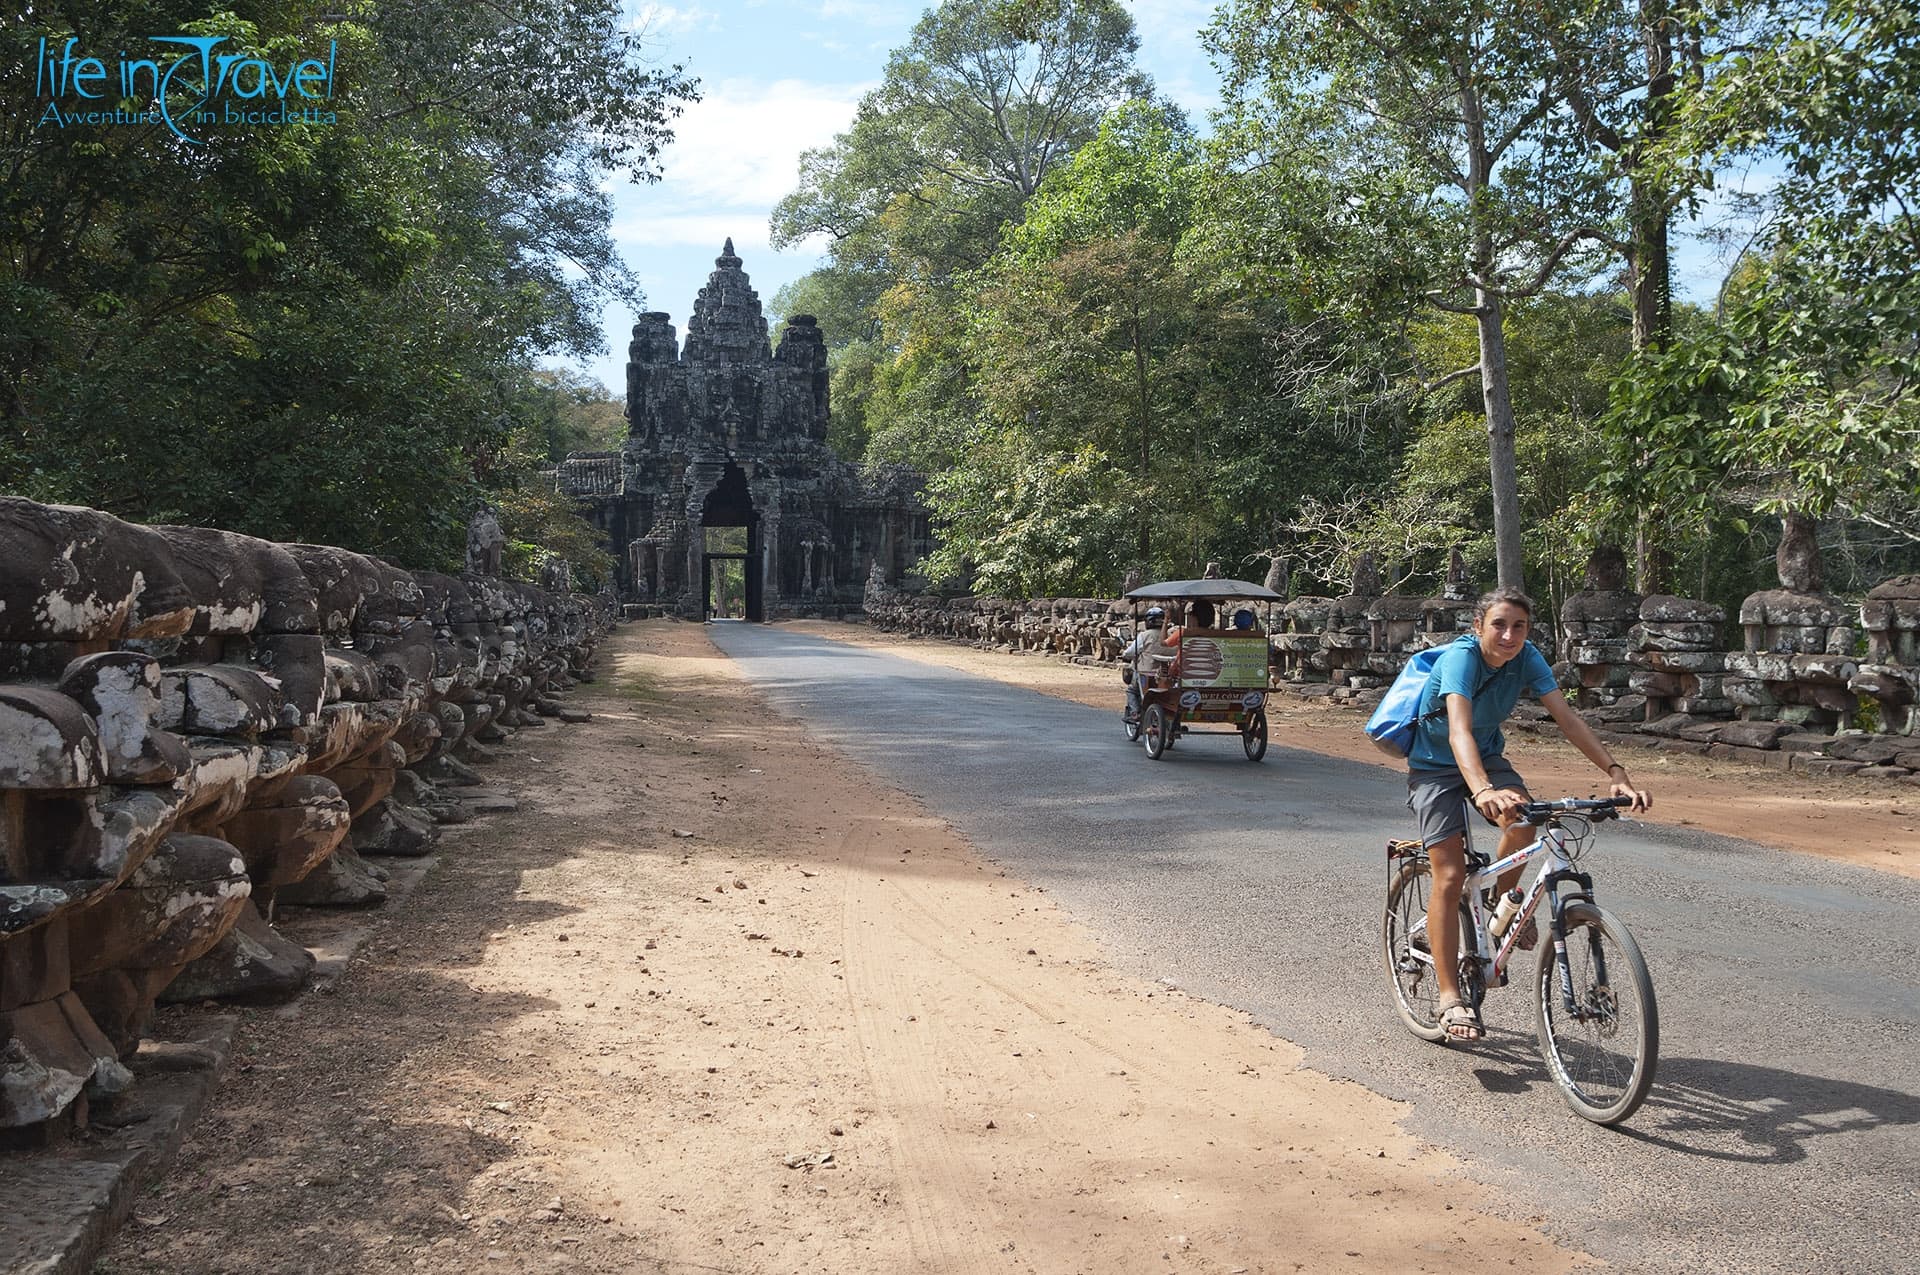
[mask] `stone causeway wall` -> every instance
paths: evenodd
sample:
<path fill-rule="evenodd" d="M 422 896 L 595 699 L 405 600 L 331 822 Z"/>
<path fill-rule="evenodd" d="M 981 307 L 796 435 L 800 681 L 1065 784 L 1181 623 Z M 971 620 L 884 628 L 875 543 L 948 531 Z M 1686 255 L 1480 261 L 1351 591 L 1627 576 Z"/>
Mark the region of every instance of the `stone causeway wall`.
<path fill-rule="evenodd" d="M 1622 587 L 1623 561 L 1603 552 L 1589 566 L 1586 587 L 1566 599 L 1553 630 L 1536 629 L 1535 641 L 1548 656 L 1570 701 L 1609 740 L 1817 774 L 1853 774 L 1920 782 L 1920 575 L 1883 581 L 1856 605 L 1819 593 L 1783 588 L 1749 595 L 1730 634 L 1722 607 L 1678 596 L 1641 596 Z M 1370 711 L 1413 652 L 1450 641 L 1469 627 L 1472 591 L 1453 581 L 1443 597 L 1409 598 L 1359 591 L 1336 597 L 1305 597 L 1259 610 L 1270 635 L 1273 688 Z M 980 647 L 1051 654 L 1085 664 L 1114 662 L 1128 637 L 1132 607 L 1126 602 L 1081 598 L 932 597 L 897 590 L 870 581 L 865 607 L 869 623 L 885 631 L 963 641 Z M 1522 703 L 1514 722 L 1524 730 L 1549 721 L 1538 704 Z M 1377 578 L 1364 566 L 1354 583 L 1364 586 Z"/>
<path fill-rule="evenodd" d="M 270 924 L 275 903 L 359 907 L 383 901 L 385 872 L 374 857 L 427 854 L 439 824 L 471 817 L 458 793 L 480 782 L 469 764 L 514 730 L 576 715 L 552 698 L 581 678 L 610 617 L 600 599 L 517 584 L 474 570 L 460 576 L 410 571 L 338 547 L 275 543 L 208 528 L 134 525 L 97 511 L 0 496 L 0 1135 L 16 1146 L 85 1117 L 87 1102 L 108 1099 L 133 1083 L 127 1066 L 157 1001 L 275 1001 L 300 991 L 314 959 Z M 498 551 L 481 543 L 472 566 L 497 566 Z"/>

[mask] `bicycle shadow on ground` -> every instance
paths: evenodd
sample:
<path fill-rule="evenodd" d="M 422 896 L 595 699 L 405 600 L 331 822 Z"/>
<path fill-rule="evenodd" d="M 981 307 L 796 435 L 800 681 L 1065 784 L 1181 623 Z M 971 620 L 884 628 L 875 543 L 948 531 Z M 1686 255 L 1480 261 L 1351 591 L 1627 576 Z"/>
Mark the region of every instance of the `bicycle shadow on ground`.
<path fill-rule="evenodd" d="M 1759 1164 L 1790 1164 L 1807 1157 L 1806 1144 L 1814 1138 L 1892 1126 L 1920 1124 L 1920 1097 L 1902 1091 L 1742 1062 L 1686 1057 L 1662 1057 L 1646 1106 L 1621 1130 L 1633 1139 L 1703 1159 Z"/>
<path fill-rule="evenodd" d="M 1697 1158 L 1747 1164 L 1790 1164 L 1807 1158 L 1807 1143 L 1817 1137 L 1860 1132 L 1891 1126 L 1920 1125 L 1920 1097 L 1902 1091 L 1742 1062 L 1690 1057 L 1661 1057 L 1646 1104 L 1618 1130 L 1637 1141 Z M 1496 1029 L 1474 1047 L 1473 1077 L 1489 1094 L 1514 1095 L 1542 1087 L 1554 1091 L 1529 1034 Z"/>

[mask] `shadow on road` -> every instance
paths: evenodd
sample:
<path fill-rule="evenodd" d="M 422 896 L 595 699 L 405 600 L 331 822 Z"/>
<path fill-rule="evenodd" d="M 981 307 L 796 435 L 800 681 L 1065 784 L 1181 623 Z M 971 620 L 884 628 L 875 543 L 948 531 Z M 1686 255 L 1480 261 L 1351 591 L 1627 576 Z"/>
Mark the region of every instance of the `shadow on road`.
<path fill-rule="evenodd" d="M 1653 1091 L 1629 1136 L 1667 1149 L 1708 1159 L 1763 1164 L 1793 1163 L 1806 1157 L 1806 1143 L 1813 1138 L 1890 1126 L 1920 1124 L 1920 1098 L 1900 1091 L 1747 1063 L 1680 1057 L 1661 1059 Z"/>

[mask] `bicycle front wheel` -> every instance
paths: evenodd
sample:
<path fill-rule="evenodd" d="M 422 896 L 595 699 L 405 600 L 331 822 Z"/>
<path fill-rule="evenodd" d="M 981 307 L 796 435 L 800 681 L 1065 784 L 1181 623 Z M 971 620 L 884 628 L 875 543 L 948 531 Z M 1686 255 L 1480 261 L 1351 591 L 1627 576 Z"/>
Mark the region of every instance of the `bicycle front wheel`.
<path fill-rule="evenodd" d="M 1644 959 L 1633 937 L 1619 921 L 1594 904 L 1575 902 L 1564 909 L 1565 940 L 1571 978 L 1571 1008 L 1563 995 L 1553 943 L 1542 943 L 1536 981 L 1539 1045 L 1548 1071 L 1573 1109 L 1585 1118 L 1607 1126 L 1626 1120 L 1643 1102 L 1653 1082 L 1658 1052 L 1658 1013 L 1652 984 Z"/>

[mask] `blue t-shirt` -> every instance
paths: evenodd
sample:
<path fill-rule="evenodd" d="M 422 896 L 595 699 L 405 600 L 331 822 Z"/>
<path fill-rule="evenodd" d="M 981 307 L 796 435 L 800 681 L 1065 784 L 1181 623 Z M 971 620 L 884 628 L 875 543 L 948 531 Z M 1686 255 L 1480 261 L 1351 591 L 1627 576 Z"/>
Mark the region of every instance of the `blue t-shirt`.
<path fill-rule="evenodd" d="M 1511 713 L 1523 692 L 1539 697 L 1557 689 L 1557 682 L 1544 657 L 1529 640 L 1520 653 L 1497 671 L 1490 668 L 1481 657 L 1476 636 L 1463 635 L 1439 657 L 1420 703 L 1420 719 L 1408 757 L 1412 770 L 1447 770 L 1459 768 L 1449 741 L 1445 696 L 1456 693 L 1472 701 L 1472 731 L 1484 763 L 1504 755 L 1504 736 L 1500 726 Z"/>

